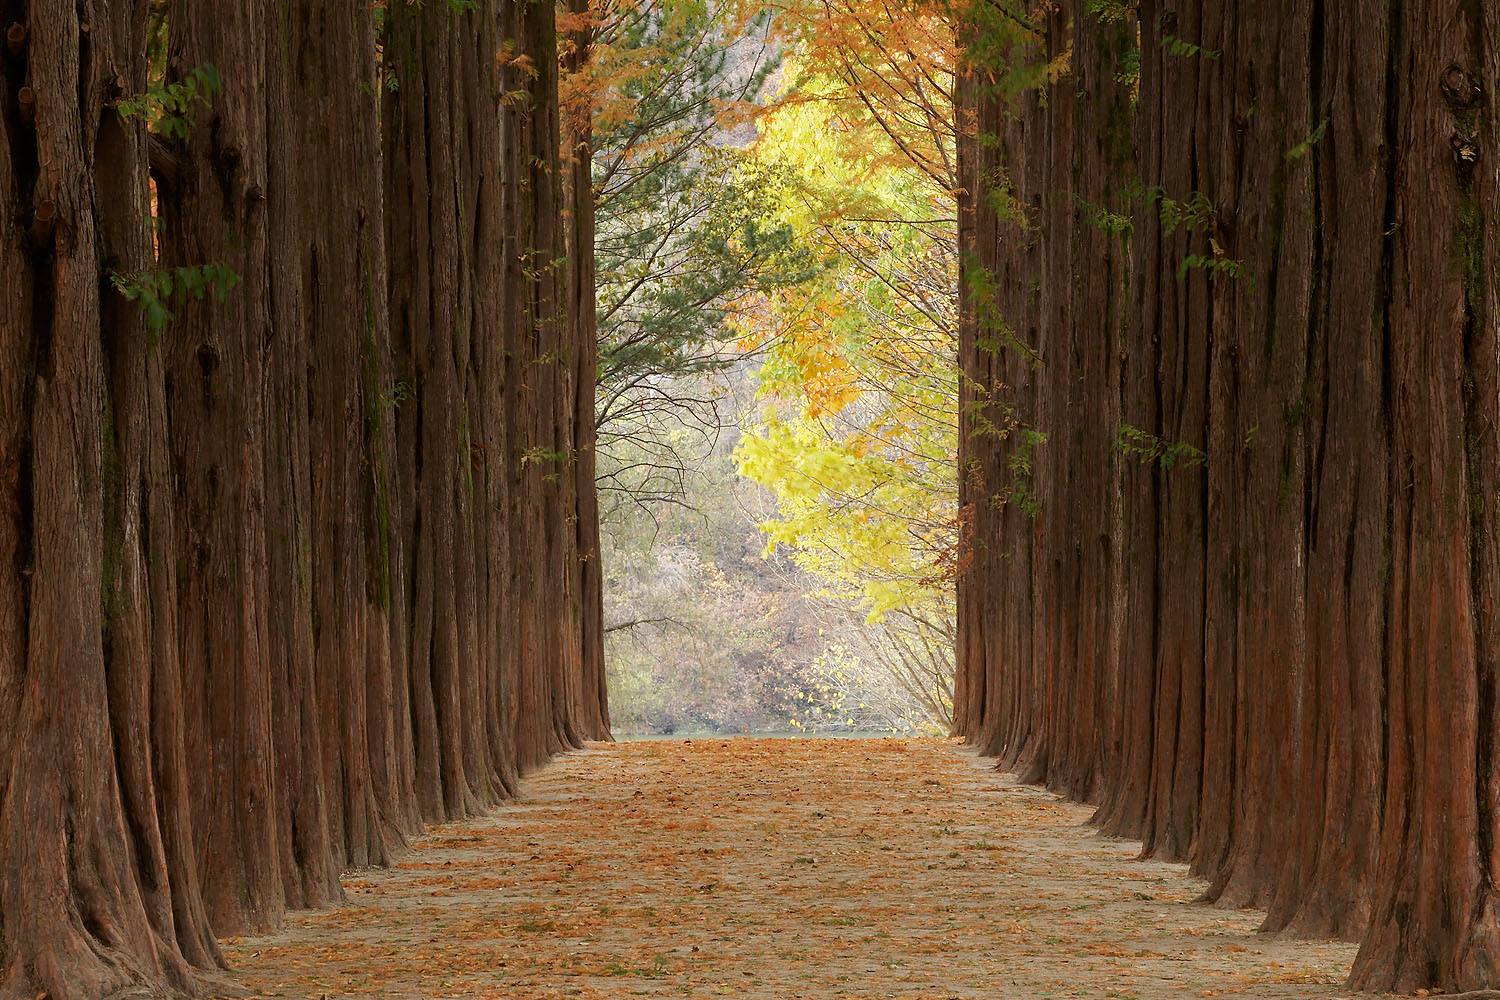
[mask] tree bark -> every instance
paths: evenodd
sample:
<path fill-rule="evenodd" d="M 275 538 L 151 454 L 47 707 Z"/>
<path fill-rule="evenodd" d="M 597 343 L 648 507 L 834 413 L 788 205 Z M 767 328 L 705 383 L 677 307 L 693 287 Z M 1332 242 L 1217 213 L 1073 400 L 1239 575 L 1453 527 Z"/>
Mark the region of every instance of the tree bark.
<path fill-rule="evenodd" d="M 566 256 L 568 261 L 565 309 L 568 320 L 567 338 L 573 361 L 573 476 L 575 484 L 576 536 L 569 562 L 576 567 L 579 610 L 576 623 L 581 660 L 577 672 L 576 729 L 587 740 L 610 740 L 604 650 L 603 582 L 601 541 L 597 493 L 593 486 L 597 475 L 596 424 L 598 357 L 593 170 L 592 101 L 570 105 L 560 101 L 564 180 Z M 561 68 L 564 74 L 583 72 L 591 59 L 594 30 L 590 0 L 568 0 L 567 9 L 576 23 L 568 33 Z"/>
<path fill-rule="evenodd" d="M 151 267 L 145 131 L 140 123 L 123 121 L 108 103 L 145 85 L 144 5 L 33 2 L 17 10 L 27 31 L 23 51 L 6 54 L 0 118 L 0 191 L 30 225 L 27 232 L 8 217 L 0 239 L 0 324 L 8 364 L 0 384 L 0 541 L 6 560 L 0 587 L 0 698 L 5 713 L 0 758 L 0 904 L 5 954 L 0 996 L 94 997 L 150 981 L 190 990 L 200 981 L 192 966 L 212 967 L 219 962 L 193 879 L 181 709 L 171 698 L 178 684 L 172 614 L 176 596 L 172 561 L 161 557 L 172 536 L 166 454 L 149 431 L 164 415 L 162 367 L 149 351 L 146 326 L 105 277 L 137 275 Z M 16 104 L 22 80 L 34 94 L 34 115 L 22 116 Z"/>
<path fill-rule="evenodd" d="M 193 770 L 200 874 L 211 924 L 219 935 L 267 930 L 279 924 L 285 907 L 281 854 L 263 847 L 277 840 L 279 811 L 271 747 L 273 724 L 268 604 L 269 568 L 266 555 L 263 337 L 271 322 L 267 212 L 268 162 L 264 31 L 270 11 L 190 1 L 173 8 L 170 76 L 181 78 L 212 65 L 226 85 L 180 150 L 183 167 L 171 187 L 161 186 L 161 263 L 168 268 L 228 268 L 239 280 L 231 295 L 183 296 L 162 347 L 167 366 L 167 412 L 176 490 L 180 661 L 184 666 L 189 759 L 213 763 Z"/>
<path fill-rule="evenodd" d="M 1405 991 L 1435 985 L 1449 991 L 1500 986 L 1500 915 L 1496 912 L 1498 785 L 1493 754 L 1497 728 L 1496 673 L 1500 648 L 1494 605 L 1500 580 L 1500 554 L 1496 547 L 1500 384 L 1495 228 L 1500 141 L 1496 131 L 1497 39 L 1500 16 L 1490 5 L 1454 5 L 1450 8 L 1392 8 L 1390 59 L 1407 72 L 1391 78 L 1386 126 L 1392 152 L 1383 326 L 1388 348 L 1386 376 L 1390 486 L 1384 811 L 1371 922 L 1355 964 L 1350 984 L 1363 989 Z"/>
<path fill-rule="evenodd" d="M 1041 23 L 1047 60 L 1067 54 L 1068 75 L 1010 103 L 976 92 L 964 237 L 973 255 L 966 293 L 964 481 L 974 540 L 960 584 L 959 730 L 1028 778 L 1098 802 L 1105 832 L 1141 837 L 1146 854 L 1189 860 L 1224 905 L 1268 907 L 1267 930 L 1364 938 L 1352 985 L 1372 989 L 1468 989 L 1496 984 L 1494 743 L 1497 580 L 1495 250 L 1495 13 L 1482 5 L 1330 5 L 1304 0 L 1257 6 L 1142 1 L 1129 302 L 1080 276 L 1114 273 L 1110 245 L 1080 240 L 1072 205 L 1100 204 L 1089 179 L 1129 165 L 1100 146 L 1066 142 L 1059 129 L 1108 120 L 1106 92 L 1086 85 L 1110 23 L 1060 6 Z M 1040 354 L 1033 370 L 983 351 L 981 307 Z M 1095 352 L 1121 306 L 1127 318 L 1118 364 Z M 1112 499 L 1094 443 L 1110 436 L 1122 451 Z M 1028 474 L 1035 518 L 1014 518 L 1017 471 Z M 984 414 L 1008 418 L 1019 431 L 988 435 Z M 1091 539 L 1111 557 L 1090 561 Z M 1019 204 L 1009 223 L 994 207 Z"/>

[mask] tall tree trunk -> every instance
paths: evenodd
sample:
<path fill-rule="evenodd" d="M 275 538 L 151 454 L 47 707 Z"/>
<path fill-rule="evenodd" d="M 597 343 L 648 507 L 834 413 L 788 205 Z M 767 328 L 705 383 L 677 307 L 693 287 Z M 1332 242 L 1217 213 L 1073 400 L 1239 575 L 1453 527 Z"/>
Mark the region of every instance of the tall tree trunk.
<path fill-rule="evenodd" d="M 488 383 L 499 376 L 500 343 L 494 326 L 504 290 L 493 245 L 499 240 L 501 203 L 493 166 L 501 158 L 500 109 L 494 80 L 499 3 L 485 3 L 466 13 L 431 5 L 393 11 L 384 53 L 395 86 L 387 98 L 386 166 L 387 224 L 393 264 L 389 278 L 390 310 L 405 391 L 396 411 L 401 440 L 406 549 L 414 555 L 408 599 L 413 609 L 411 640 L 420 784 L 429 795 L 423 810 L 433 819 L 463 817 L 497 800 L 514 768 L 506 746 L 491 740 L 487 690 L 494 690 L 504 662 L 488 622 L 504 615 L 509 579 L 493 579 L 494 560 L 488 542 L 507 500 L 502 479 L 497 494 L 490 492 L 491 456 L 496 470 L 503 468 L 503 438 L 488 411 L 506 387 Z"/>
<path fill-rule="evenodd" d="M 1494 608 L 1500 583 L 1496 490 L 1500 479 L 1500 376 L 1495 225 L 1500 212 L 1500 140 L 1496 127 L 1500 16 L 1492 4 L 1394 8 L 1388 59 L 1404 71 L 1392 77 L 1386 121 L 1391 167 L 1384 330 L 1389 350 L 1385 385 L 1390 427 L 1390 586 L 1388 608 L 1384 813 L 1371 926 L 1355 963 L 1351 983 L 1361 989 L 1407 991 L 1436 985 L 1448 991 L 1500 986 L 1500 914 L 1497 910 L 1499 790 L 1494 752 L 1500 709 L 1497 703 L 1500 633 Z"/>
<path fill-rule="evenodd" d="M 277 844 L 288 907 L 316 907 L 343 897 L 338 877 L 343 865 L 343 849 L 332 840 L 322 734 L 330 721 L 321 710 L 315 668 L 311 434 L 308 399 L 310 369 L 301 255 L 291 250 L 302 246 L 304 219 L 299 190 L 303 172 L 300 141 L 303 115 L 297 113 L 291 66 L 296 37 L 288 20 L 263 12 L 266 24 L 262 32 L 266 114 L 268 242 L 273 251 L 266 260 L 271 325 L 264 340 L 265 481 L 268 582 L 267 591 L 277 791 L 284 813 Z M 232 79 L 225 86 L 243 86 Z"/>
<path fill-rule="evenodd" d="M 1014 96 L 976 70 L 967 86 L 973 119 L 962 142 L 969 191 L 989 191 L 987 198 L 968 198 L 961 223 L 965 248 L 961 353 L 967 375 L 961 391 L 961 503 L 973 547 L 960 588 L 962 655 L 956 728 L 1030 779 L 1045 781 L 1077 798 L 1101 795 L 1117 738 L 1119 616 L 1111 603 L 1117 575 L 1118 457 L 1114 452 L 1128 259 L 1121 220 L 1124 182 L 1133 160 L 1128 88 L 1119 82 L 1133 50 L 1134 22 L 1122 15 L 1101 25 L 1078 5 L 1063 4 L 1038 22 L 1034 49 L 1020 36 L 1009 57 L 1036 64 L 1068 67 L 1067 84 Z"/>
<path fill-rule="evenodd" d="M 184 666 L 189 758 L 209 764 L 193 770 L 200 873 L 210 920 L 219 935 L 268 930 L 280 924 L 285 904 L 280 852 L 265 849 L 278 840 L 281 812 L 272 754 L 273 712 L 268 609 L 269 569 L 266 555 L 263 339 L 271 322 L 267 212 L 268 162 L 264 31 L 273 18 L 248 6 L 190 2 L 173 7 L 169 78 L 180 79 L 211 65 L 225 83 L 208 114 L 193 114 L 191 135 L 181 144 L 181 169 L 161 190 L 161 263 L 192 273 L 203 267 L 227 270 L 239 279 L 231 295 L 184 296 L 162 348 L 167 360 L 167 413 L 177 497 L 179 655 Z"/>
<path fill-rule="evenodd" d="M 191 990 L 197 979 L 190 965 L 218 963 L 194 881 L 180 705 L 170 699 L 178 682 L 172 629 L 175 582 L 168 548 L 172 532 L 166 457 L 149 428 L 163 416 L 162 370 L 141 318 L 106 278 L 115 273 L 127 286 L 152 268 L 144 127 L 117 115 L 109 102 L 145 89 L 145 5 L 34 2 L 9 8 L 25 32 L 17 52 L 7 51 L 0 93 L 0 193 L 31 222 L 27 230 L 8 222 L 0 238 L 0 329 L 8 364 L 0 381 L 0 547 L 6 556 L 0 583 L 0 857 L 0 908 L 4 966 L 0 995 L 86 998 L 154 980 Z"/>
<path fill-rule="evenodd" d="M 323 723 L 323 782 L 328 795 L 330 833 L 344 867 L 386 863 L 400 847 L 409 805 L 393 798 L 401 792 L 394 771 L 371 754 L 372 743 L 388 747 L 392 760 L 409 751 L 394 745 L 396 733 L 390 623 L 393 513 L 389 405 L 393 392 L 389 358 L 378 91 L 372 9 L 356 0 L 309 2 L 290 3 L 285 14 L 292 91 L 302 96 L 291 150 L 299 167 L 296 208 L 303 227 L 300 243 L 302 326 L 308 344 L 312 546 L 312 600 L 318 704 Z M 347 123 L 330 131 L 328 122 Z"/>
<path fill-rule="evenodd" d="M 584 740 L 609 739 L 604 647 L 602 554 L 597 491 L 596 423 L 598 356 L 596 281 L 594 250 L 596 232 L 593 182 L 592 101 L 565 100 L 561 103 L 567 270 L 565 312 L 568 320 L 567 339 L 573 362 L 572 473 L 575 485 L 576 535 L 569 561 L 576 567 L 577 621 L 580 662 L 576 670 L 577 692 L 576 725 Z M 590 0 L 568 0 L 569 23 L 561 65 L 563 74 L 580 74 L 590 61 L 595 29 Z"/>

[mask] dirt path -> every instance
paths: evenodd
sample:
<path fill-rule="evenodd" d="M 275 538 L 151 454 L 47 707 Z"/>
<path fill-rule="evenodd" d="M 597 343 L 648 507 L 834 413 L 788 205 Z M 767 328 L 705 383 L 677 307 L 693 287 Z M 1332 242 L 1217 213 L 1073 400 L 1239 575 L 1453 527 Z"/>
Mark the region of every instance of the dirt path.
<path fill-rule="evenodd" d="M 1338 997 L 1353 946 L 1276 940 L 1253 934 L 1259 915 L 1188 904 L 1202 887 L 1178 866 L 1135 862 L 1135 845 L 1100 840 L 1082 825 L 1090 811 L 1010 781 L 950 742 L 934 740 L 737 740 L 627 743 L 570 756 L 529 781 L 524 800 L 485 820 L 448 828 L 425 840 L 395 869 L 346 875 L 347 907 L 298 916 L 284 933 L 227 946 L 238 977 L 262 996 L 424 998 L 678 997 L 799 998 L 1160 998 L 1240 996 L 1284 999 Z"/>

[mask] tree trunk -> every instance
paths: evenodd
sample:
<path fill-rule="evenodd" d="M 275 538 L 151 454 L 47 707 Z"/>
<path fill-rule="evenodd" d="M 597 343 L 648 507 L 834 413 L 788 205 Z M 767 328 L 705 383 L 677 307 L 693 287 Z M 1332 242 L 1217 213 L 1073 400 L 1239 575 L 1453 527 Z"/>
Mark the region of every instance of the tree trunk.
<path fill-rule="evenodd" d="M 311 581 L 318 711 L 323 721 L 323 774 L 331 836 L 343 867 L 386 863 L 402 845 L 403 824 L 411 806 L 392 797 L 400 793 L 393 771 L 372 757 L 371 744 L 385 745 L 396 759 L 408 748 L 395 746 L 390 619 L 393 555 L 388 403 L 394 390 L 388 366 L 389 333 L 382 279 L 386 272 L 380 169 L 380 131 L 372 8 L 355 0 L 290 3 L 285 16 L 292 92 L 303 96 L 291 145 L 298 166 L 297 213 L 300 220 L 301 327 L 307 340 L 311 502 Z M 348 123 L 330 131 L 329 122 Z"/>
<path fill-rule="evenodd" d="M 593 102 L 562 102 L 561 107 L 566 237 L 567 279 L 565 309 L 568 320 L 567 339 L 573 360 L 573 474 L 575 485 L 576 535 L 569 561 L 576 567 L 579 609 L 576 627 L 581 651 L 577 672 L 576 727 L 585 740 L 610 739 L 604 654 L 603 582 L 601 540 L 597 497 L 596 412 L 598 358 L 592 132 Z M 563 75 L 582 72 L 590 60 L 594 31 L 590 0 L 568 0 L 567 8 L 573 21 L 561 63 Z"/>
<path fill-rule="evenodd" d="M 1500 986 L 1500 919 L 1495 892 L 1500 863 L 1496 850 L 1500 787 L 1494 761 L 1500 635 L 1495 614 L 1500 558 L 1496 545 L 1500 399 L 1495 223 L 1500 144 L 1496 129 L 1497 49 L 1500 16 L 1490 4 L 1393 10 L 1389 59 L 1405 71 L 1391 77 L 1385 127 L 1392 159 L 1383 325 L 1388 349 L 1386 374 L 1390 491 L 1384 812 L 1371 924 L 1355 963 L 1351 984 L 1362 989 L 1405 992 L 1434 985 L 1449 991 Z"/>
<path fill-rule="evenodd" d="M 195 890 L 180 707 L 170 699 L 178 684 L 172 614 L 176 597 L 172 560 L 162 558 L 172 534 L 166 455 L 150 431 L 164 415 L 162 367 L 149 350 L 147 326 L 105 276 L 114 273 L 127 285 L 152 267 L 144 127 L 121 119 L 107 102 L 145 88 L 145 5 L 36 2 L 15 10 L 27 32 L 19 52 L 6 52 L 0 140 L 0 192 L 31 225 L 6 224 L 0 240 L 0 319 L 7 366 L 0 387 L 0 533 L 6 569 L 0 580 L 0 846 L 5 996 L 94 997 L 153 980 L 190 990 L 198 980 L 189 963 L 211 967 L 219 961 Z M 23 84 L 33 101 L 23 114 L 19 98 Z"/>
<path fill-rule="evenodd" d="M 493 165 L 501 159 L 500 115 L 494 80 L 498 4 L 486 3 L 467 13 L 432 5 L 393 11 L 384 54 L 396 88 L 387 97 L 386 169 L 387 224 L 393 264 L 389 278 L 390 309 L 404 389 L 396 413 L 403 451 L 400 464 L 407 509 L 404 542 L 413 557 L 411 589 L 403 596 L 413 608 L 410 654 L 416 703 L 419 784 L 429 796 L 423 812 L 432 819 L 467 817 L 502 796 L 514 767 L 506 746 L 491 740 L 489 710 L 504 662 L 487 621 L 503 620 L 510 584 L 488 542 L 508 499 L 502 477 L 491 491 L 490 474 L 503 468 L 503 439 L 488 410 L 505 392 L 496 360 L 500 350 L 493 323 L 501 311 L 502 282 L 493 246 L 499 241 L 501 203 Z"/>
<path fill-rule="evenodd" d="M 966 232 L 978 273 L 967 276 L 966 415 L 981 401 L 1028 432 L 1034 454 L 970 418 L 962 452 L 974 551 L 961 579 L 960 728 L 988 750 L 1069 794 L 1098 797 L 1105 832 L 1142 836 L 1147 854 L 1189 859 L 1223 904 L 1268 906 L 1267 929 L 1364 938 L 1352 985 L 1372 989 L 1476 989 L 1499 981 L 1491 747 L 1496 727 L 1497 452 L 1496 218 L 1496 13 L 1473 5 L 1408 11 L 1398 5 L 1291 0 L 1269 7 L 1142 1 L 1136 138 L 1139 155 L 1127 331 L 1118 369 L 1089 360 L 1100 333 L 1062 342 L 1073 319 L 1116 315 L 1084 275 L 1105 273 L 1112 258 L 1101 245 L 1068 254 L 1069 202 L 1092 203 L 1086 179 L 1110 164 L 1106 149 L 1058 142 L 1057 124 L 1103 117 L 1099 90 L 1068 81 L 1002 109 L 979 98 Z M 1049 57 L 1067 52 L 1070 74 L 1086 79 L 1107 23 L 1061 9 L 1045 22 Z M 1039 349 L 1040 365 L 1030 374 L 984 356 L 975 313 L 988 291 L 1006 325 Z M 1103 463 L 1082 444 L 1113 432 L 1124 456 L 1115 507 L 1091 480 Z M 992 486 L 1021 470 L 1032 476 L 1036 518 L 1022 523 L 986 499 L 1015 497 Z M 1038 228 L 996 226 L 993 209 L 1014 199 Z M 1097 537 L 1119 561 L 1088 562 L 1085 543 Z M 1107 593 L 1079 581 L 1113 575 Z M 1085 727 L 1103 732 L 1093 761 Z M 1101 633 L 1106 656 L 1088 652 Z"/>
<path fill-rule="evenodd" d="M 212 763 L 193 770 L 198 863 L 210 920 L 219 935 L 269 930 L 279 924 L 285 905 L 280 853 L 264 849 L 278 839 L 280 814 L 271 743 L 273 721 L 268 607 L 269 569 L 266 555 L 263 337 L 270 324 L 265 62 L 268 11 L 192 1 L 174 6 L 169 76 L 186 77 L 202 66 L 213 66 L 225 84 L 180 150 L 182 167 L 170 185 L 160 185 L 162 265 L 185 269 L 228 268 L 239 283 L 221 302 L 213 293 L 174 304 L 175 317 L 161 347 L 167 362 L 167 413 L 176 488 L 179 650 L 184 667 L 189 759 Z"/>

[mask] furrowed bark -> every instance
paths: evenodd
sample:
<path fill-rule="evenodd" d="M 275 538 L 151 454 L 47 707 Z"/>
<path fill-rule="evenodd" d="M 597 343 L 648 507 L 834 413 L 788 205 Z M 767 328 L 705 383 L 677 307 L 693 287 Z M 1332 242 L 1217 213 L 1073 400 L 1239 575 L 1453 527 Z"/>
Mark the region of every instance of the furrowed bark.
<path fill-rule="evenodd" d="M 213 290 L 178 296 L 170 331 L 162 334 L 167 370 L 167 413 L 176 488 L 180 660 L 184 667 L 189 759 L 212 763 L 193 769 L 200 875 L 211 923 L 219 935 L 268 930 L 279 924 L 286 906 L 280 853 L 264 849 L 278 839 L 281 812 L 274 774 L 272 688 L 268 609 L 269 569 L 266 555 L 263 337 L 271 322 L 266 204 L 268 173 L 265 68 L 267 11 L 186 2 L 175 9 L 169 60 L 180 77 L 212 65 L 225 83 L 210 112 L 194 123 L 180 153 L 184 169 L 161 197 L 161 265 L 193 273 L 204 267 L 235 274 L 238 284 L 221 299 Z"/>
<path fill-rule="evenodd" d="M 960 730 L 1027 777 L 1099 802 L 1105 832 L 1142 837 L 1146 853 L 1189 860 L 1220 903 L 1268 907 L 1267 930 L 1364 938 L 1351 985 L 1382 990 L 1488 988 L 1500 977 L 1495 911 L 1495 733 L 1497 453 L 1496 218 L 1496 14 L 1481 4 L 1410 9 L 1385 3 L 1171 4 L 1142 0 L 1128 331 L 1117 372 L 1089 363 L 1098 335 L 1063 341 L 1071 316 L 1108 315 L 1079 274 L 1100 272 L 1100 248 L 1069 256 L 1066 203 L 1102 161 L 1099 148 L 1069 147 L 1050 129 L 1098 110 L 1098 91 L 1083 86 L 994 107 L 982 95 L 970 104 L 990 142 L 968 144 L 966 237 L 982 275 L 967 282 L 966 415 L 983 391 L 1041 446 L 1034 455 L 965 427 L 965 502 L 974 522 L 973 552 L 960 579 Z M 1117 506 L 1087 501 L 1098 458 L 1082 447 L 1111 411 L 1069 403 L 1075 380 L 1082 400 L 1118 400 L 1124 451 Z M 1035 337 L 1041 363 L 1031 375 L 999 366 L 981 352 L 975 308 L 987 281 L 1009 327 Z M 1044 23 L 1050 57 L 1067 51 L 1071 72 L 1086 76 L 1101 26 L 1071 19 L 1065 5 Z M 1033 477 L 1036 518 L 1020 524 L 984 505 L 1017 469 Z M 992 207 L 1014 197 L 1037 228 L 997 226 Z M 1090 567 L 1081 552 L 1098 536 L 1119 561 Z M 1089 651 L 1098 620 L 1110 621 L 1103 661 Z M 1080 589 L 1080 579 L 1111 575 L 1108 593 Z M 1093 761 L 1080 719 L 1103 732 Z M 1055 190 L 1066 163 L 1072 189 Z M 1098 714 L 1101 692 L 1117 710 Z"/>
<path fill-rule="evenodd" d="M 171 563 L 158 557 L 171 536 L 165 456 L 149 433 L 149 417 L 162 411 L 162 367 L 148 354 L 146 325 L 106 278 L 112 272 L 126 281 L 151 267 L 144 128 L 119 116 L 109 102 L 144 84 L 144 5 L 33 3 L 23 9 L 27 45 L 6 55 L 0 119 L 0 193 L 30 221 L 29 232 L 8 216 L 0 242 L 0 326 L 8 359 L 0 389 L 0 542 L 6 558 L 0 584 L 0 688 L 6 732 L 0 740 L 0 902 L 4 947 L 0 996 L 92 997 L 153 981 L 188 990 L 199 981 L 189 963 L 211 966 L 218 960 L 192 881 L 179 707 L 160 697 L 176 684 L 171 611 L 176 592 Z M 32 91 L 34 114 L 21 118 L 15 102 L 23 78 Z"/>
<path fill-rule="evenodd" d="M 1500 644 L 1494 606 L 1500 579 L 1500 555 L 1496 549 L 1500 389 L 1495 230 L 1500 143 L 1496 130 L 1497 12 L 1486 6 L 1457 5 L 1454 10 L 1393 9 L 1391 59 L 1410 71 L 1392 79 L 1387 132 L 1393 150 L 1386 311 L 1391 510 L 1387 649 L 1384 813 L 1371 919 L 1350 982 L 1362 989 L 1406 991 L 1435 985 L 1450 991 L 1500 986 L 1500 919 L 1496 912 L 1498 783 L 1493 756 L 1497 728 L 1496 675 Z"/>

